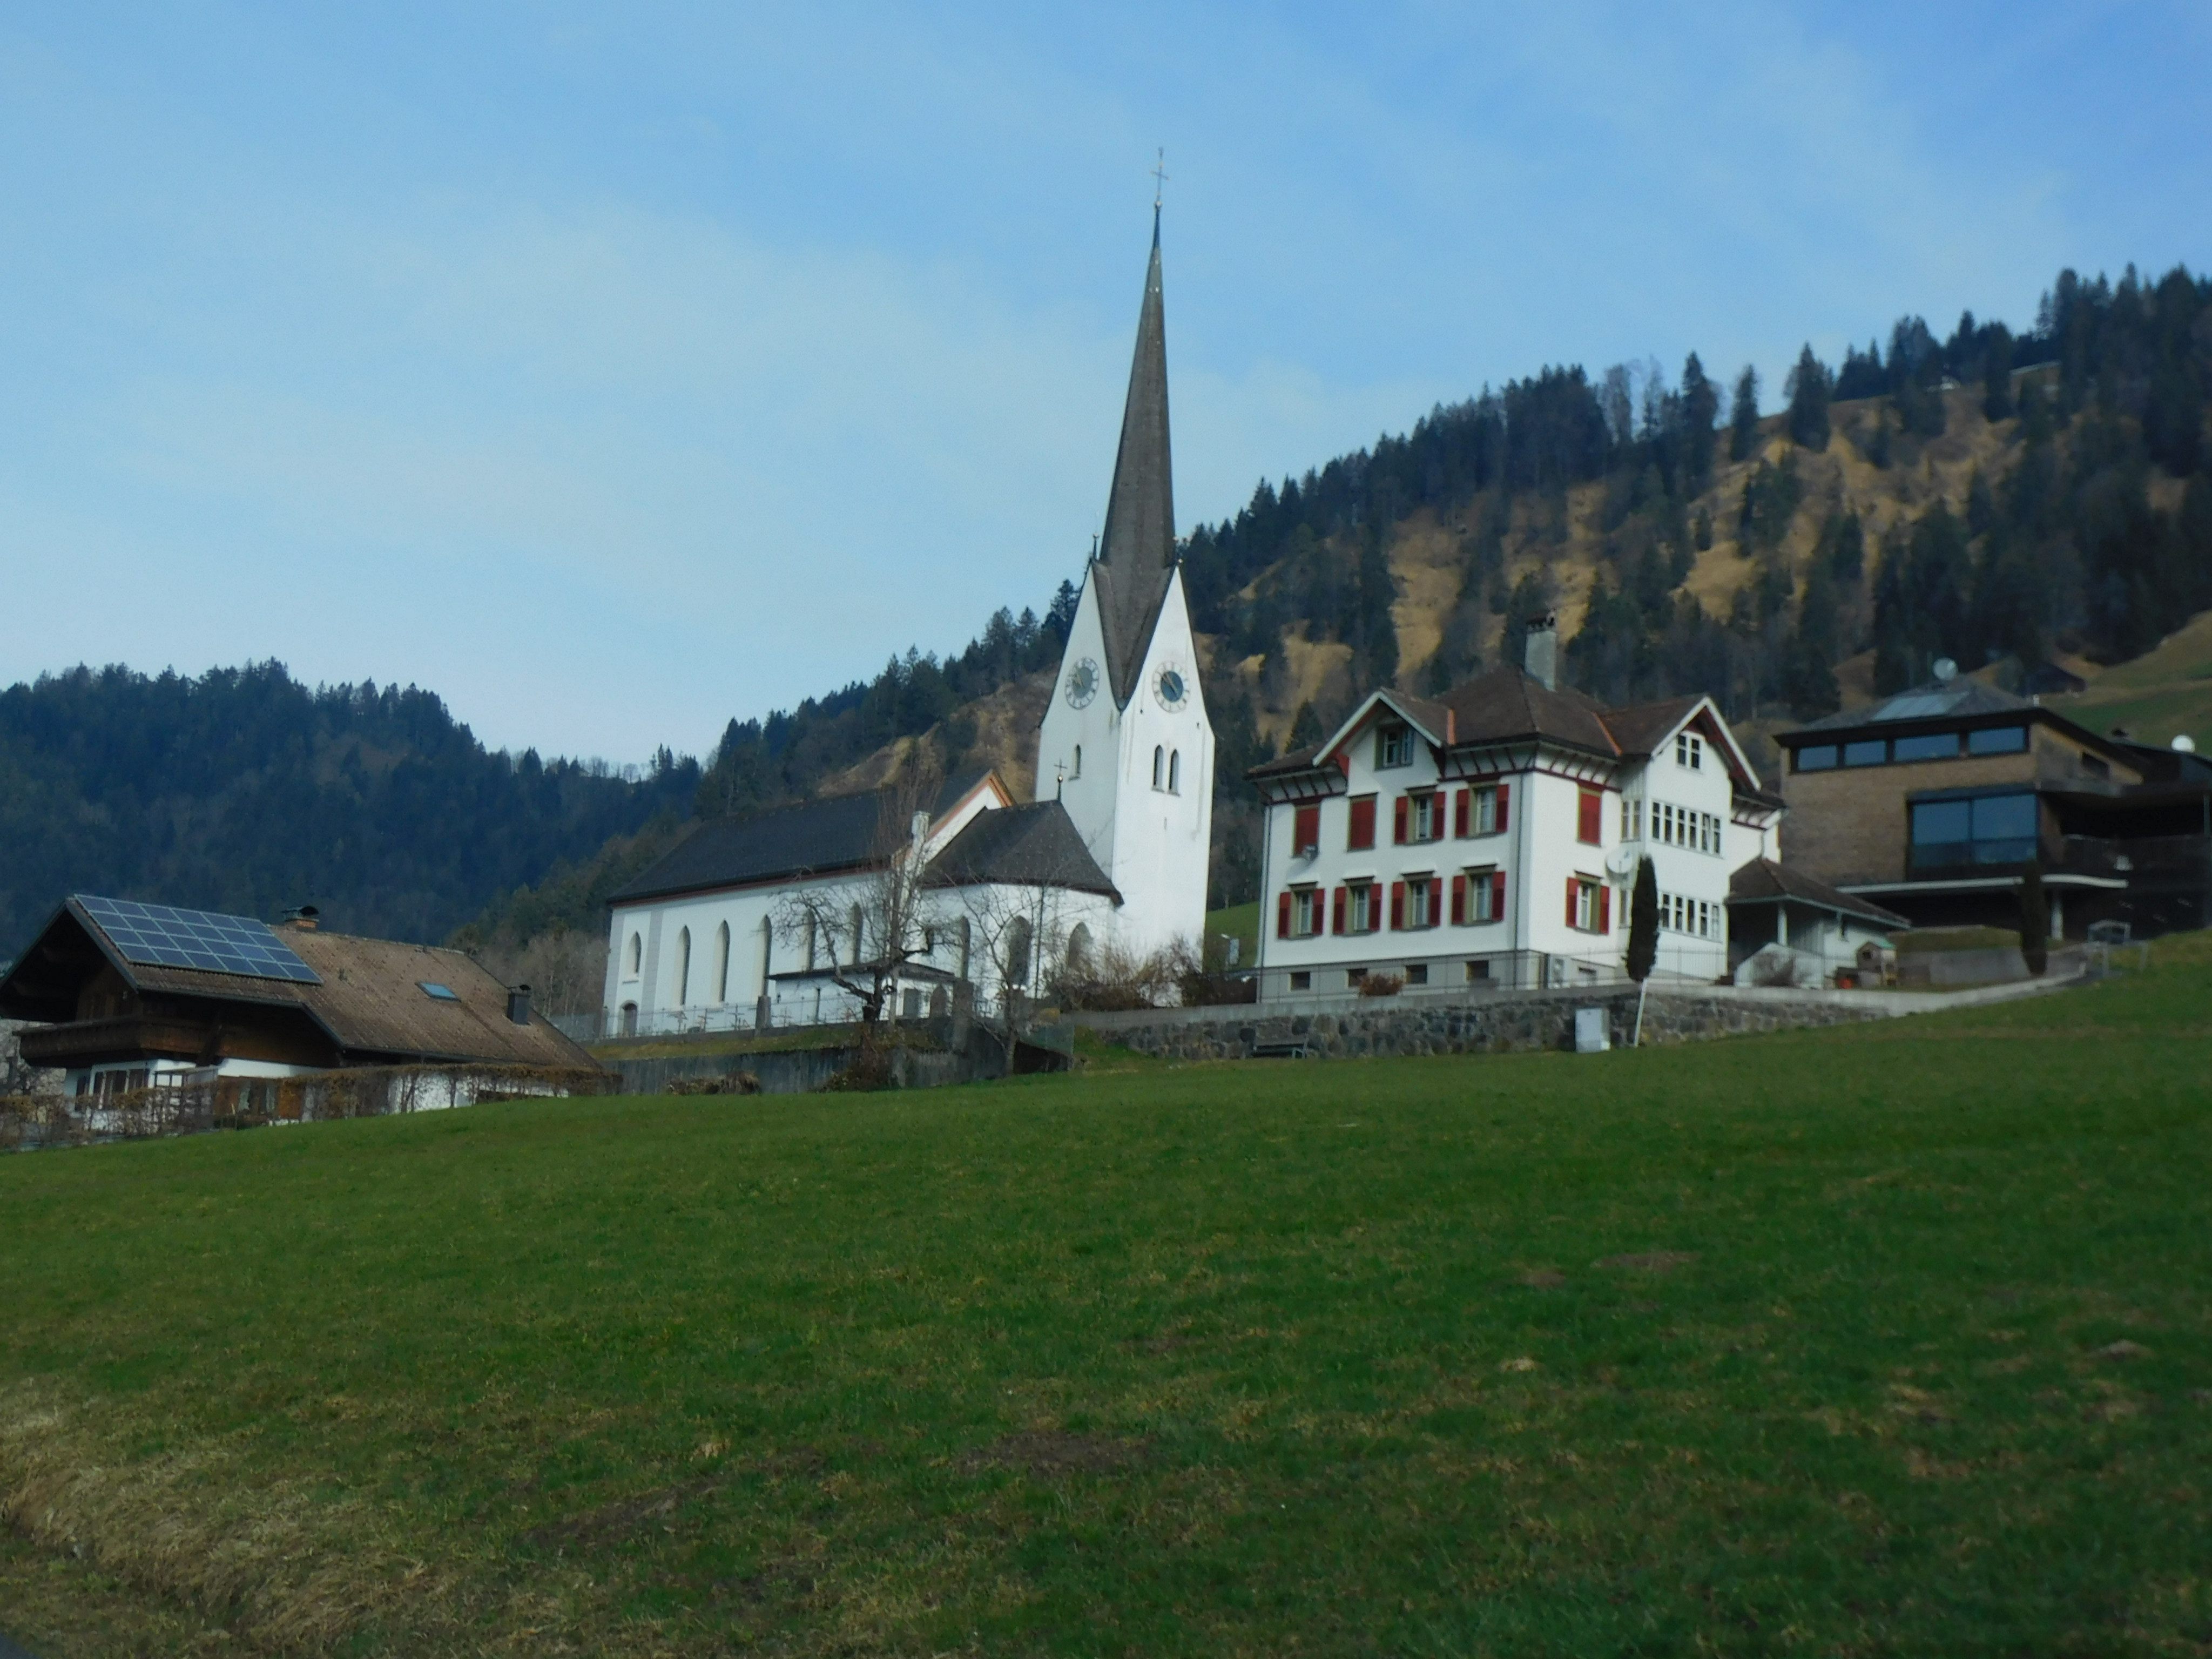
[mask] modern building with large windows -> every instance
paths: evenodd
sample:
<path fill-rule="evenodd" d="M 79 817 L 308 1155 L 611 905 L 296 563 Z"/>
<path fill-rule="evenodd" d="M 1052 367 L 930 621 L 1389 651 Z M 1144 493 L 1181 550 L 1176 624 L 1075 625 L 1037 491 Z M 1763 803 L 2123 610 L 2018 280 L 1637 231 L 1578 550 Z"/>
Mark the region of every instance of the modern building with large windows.
<path fill-rule="evenodd" d="M 2094 732 L 2044 705 L 1955 676 L 1778 735 L 1785 755 L 1784 853 L 1789 864 L 1849 895 L 1873 900 L 1922 926 L 2019 924 L 2019 888 L 2027 866 L 2038 864 L 2050 904 L 2051 936 L 2079 938 L 2096 921 L 2126 921 L 2139 936 L 2212 925 L 2212 764 L 2187 748 L 2163 748 Z"/>

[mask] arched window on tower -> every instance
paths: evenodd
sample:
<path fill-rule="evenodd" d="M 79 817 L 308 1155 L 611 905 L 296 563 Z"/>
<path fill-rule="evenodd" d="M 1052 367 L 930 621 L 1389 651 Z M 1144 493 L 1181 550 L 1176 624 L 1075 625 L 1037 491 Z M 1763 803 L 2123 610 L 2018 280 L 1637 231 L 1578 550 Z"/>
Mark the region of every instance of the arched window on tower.
<path fill-rule="evenodd" d="M 1080 744 L 1074 745 L 1073 766 L 1069 776 L 1071 781 L 1080 778 L 1082 772 L 1083 754 Z"/>
<path fill-rule="evenodd" d="M 687 927 L 679 931 L 677 950 L 677 992 L 674 1005 L 680 1009 L 688 1003 L 689 976 L 691 961 L 691 937 Z"/>
<path fill-rule="evenodd" d="M 1164 775 L 1165 753 L 1164 747 L 1156 746 L 1152 760 L 1152 782 L 1154 788 L 1158 789 L 1164 787 Z"/>
<path fill-rule="evenodd" d="M 1170 793 L 1180 793 L 1180 754 L 1178 750 L 1171 752 L 1169 760 L 1168 787 Z"/>
<path fill-rule="evenodd" d="M 732 937 L 729 924 L 726 920 L 717 927 L 714 1000 L 716 1006 L 726 1004 L 728 1000 L 728 982 Z"/>
<path fill-rule="evenodd" d="M 639 974 L 641 963 L 641 937 L 634 932 L 629 938 L 627 954 L 627 976 L 635 977 Z"/>

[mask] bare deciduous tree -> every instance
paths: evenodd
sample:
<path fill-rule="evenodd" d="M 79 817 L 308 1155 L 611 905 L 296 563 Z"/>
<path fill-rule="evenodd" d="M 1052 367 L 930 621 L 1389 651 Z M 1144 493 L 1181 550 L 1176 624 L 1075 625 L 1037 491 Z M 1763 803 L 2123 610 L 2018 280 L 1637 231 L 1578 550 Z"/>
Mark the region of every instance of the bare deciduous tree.
<path fill-rule="evenodd" d="M 901 979 L 913 963 L 928 955 L 942 903 L 925 884 L 924 850 L 939 782 L 933 769 L 915 766 L 879 793 L 878 822 L 867 864 L 851 878 L 797 889 L 779 900 L 773 924 L 777 939 L 812 951 L 831 981 L 860 1003 L 866 1041 L 873 1042 Z"/>
<path fill-rule="evenodd" d="M 995 997 L 978 999 L 975 1012 L 978 1021 L 1000 1039 L 1010 1067 L 1018 1040 L 1027 1027 L 1039 986 L 1054 975 L 1066 957 L 1069 932 L 1060 914 L 1061 890 L 1046 884 L 993 883 L 955 889 L 961 914 L 969 927 L 970 982 L 995 985 Z"/>

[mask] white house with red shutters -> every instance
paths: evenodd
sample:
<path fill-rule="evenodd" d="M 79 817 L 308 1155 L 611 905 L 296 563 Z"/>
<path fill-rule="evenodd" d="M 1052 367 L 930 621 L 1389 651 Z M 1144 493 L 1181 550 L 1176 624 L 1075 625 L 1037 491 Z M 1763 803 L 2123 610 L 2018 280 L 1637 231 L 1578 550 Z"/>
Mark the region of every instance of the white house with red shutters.
<path fill-rule="evenodd" d="M 1774 857 L 1781 811 L 1710 698 L 1700 696 L 1613 709 L 1553 683 L 1557 640 L 1547 622 L 1528 635 L 1528 669 L 1499 669 L 1433 699 L 1377 690 L 1322 745 L 1255 768 L 1249 775 L 1266 801 L 1260 977 L 1262 1000 L 1358 991 L 1371 975 L 1401 980 L 1407 989 L 1610 983 L 1626 974 L 1629 896 L 1639 861 L 1651 860 L 1661 898 L 1656 977 L 1712 982 L 1728 970 L 1727 908 L 1731 873 L 1751 860 Z"/>

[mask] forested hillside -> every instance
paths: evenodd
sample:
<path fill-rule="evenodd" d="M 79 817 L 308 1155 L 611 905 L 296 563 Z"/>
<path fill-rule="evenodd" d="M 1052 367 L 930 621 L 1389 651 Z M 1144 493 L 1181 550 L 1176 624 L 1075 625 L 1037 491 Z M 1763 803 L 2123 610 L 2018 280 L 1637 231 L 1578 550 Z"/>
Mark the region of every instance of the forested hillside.
<path fill-rule="evenodd" d="M 441 940 L 497 894 L 541 878 L 561 860 L 589 858 L 611 837 L 690 811 L 700 769 L 663 751 L 645 776 L 630 781 L 574 763 L 488 752 L 430 692 L 369 685 L 308 690 L 271 662 L 192 678 L 81 668 L 0 691 L 0 960 L 13 955 L 63 895 L 82 890 L 274 918 L 289 906 L 313 902 L 336 927 L 404 939 Z"/>
<path fill-rule="evenodd" d="M 1705 690 L 1753 732 L 1920 678 L 1940 655 L 2004 675 L 2058 659 L 2083 672 L 2140 654 L 2212 602 L 2212 285 L 2179 269 L 2149 284 L 2130 270 L 2116 283 L 2062 273 L 2026 330 L 1966 316 L 1945 336 L 1911 316 L 1835 366 L 1806 350 L 1773 399 L 1748 370 L 1717 377 L 1700 362 L 1552 368 L 1429 413 L 1410 432 L 1256 491 L 1234 519 L 1194 528 L 1183 554 L 1218 736 L 1214 901 L 1249 898 L 1256 879 L 1255 821 L 1243 769 L 1316 737 L 1376 684 L 1434 690 L 1500 661 L 1527 616 L 1558 611 L 1569 681 L 1613 701 Z M 345 925 L 431 938 L 477 917 L 460 936 L 510 968 L 566 927 L 578 933 L 574 961 L 531 969 L 587 995 L 604 896 L 668 844 L 687 813 L 713 817 L 826 789 L 863 787 L 918 760 L 951 770 L 994 763 L 1026 790 L 1036 726 L 1077 595 L 1052 572 L 1045 611 L 1001 610 L 962 652 L 896 656 L 876 678 L 728 728 L 702 769 L 666 756 L 638 782 L 485 753 L 426 693 L 303 690 L 271 669 L 190 682 L 82 672 L 0 696 L 0 926 L 14 927 L 66 886 L 99 886 L 262 913 L 312 897 Z"/>

